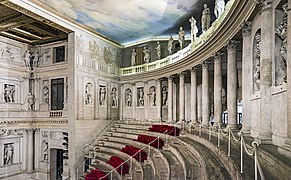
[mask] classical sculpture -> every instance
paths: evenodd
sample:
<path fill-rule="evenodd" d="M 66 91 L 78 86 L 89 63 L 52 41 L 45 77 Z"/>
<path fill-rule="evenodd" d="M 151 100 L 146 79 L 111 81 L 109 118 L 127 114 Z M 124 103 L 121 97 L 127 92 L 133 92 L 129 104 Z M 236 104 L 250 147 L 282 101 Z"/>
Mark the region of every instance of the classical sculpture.
<path fill-rule="evenodd" d="M 34 68 L 39 66 L 39 58 L 41 57 L 39 53 L 40 52 L 36 52 L 34 53 L 33 62 L 33 66 Z"/>
<path fill-rule="evenodd" d="M 143 88 L 140 88 L 138 93 L 140 94 L 138 94 L 139 100 L 139 106 L 144 106 L 144 93 Z"/>
<path fill-rule="evenodd" d="M 167 93 L 167 88 L 165 85 L 162 89 L 162 103 L 163 107 L 165 105 L 167 105 L 167 95 L 168 91 Z"/>
<path fill-rule="evenodd" d="M 152 106 L 156 106 L 156 94 L 155 87 L 151 87 L 150 89 L 150 93 L 147 95 L 150 97 L 150 101 Z"/>
<path fill-rule="evenodd" d="M 42 143 L 43 156 L 43 160 L 46 161 L 48 160 L 48 143 L 45 139 Z"/>
<path fill-rule="evenodd" d="M 144 63 L 149 63 L 150 61 L 150 50 L 146 48 L 148 47 L 144 47 L 143 54 L 144 52 Z"/>
<path fill-rule="evenodd" d="M 49 104 L 49 90 L 48 86 L 44 86 L 43 89 L 43 97 L 44 99 L 43 98 L 44 103 Z"/>
<path fill-rule="evenodd" d="M 13 85 L 5 84 L 4 87 L 4 101 L 7 103 L 13 103 L 14 101 L 14 97 L 15 89 Z"/>
<path fill-rule="evenodd" d="M 207 6 L 207 4 L 204 4 L 204 10 L 202 12 L 201 22 L 202 26 L 202 31 L 205 32 L 209 29 L 210 26 L 211 14 L 210 10 Z"/>
<path fill-rule="evenodd" d="M 4 147 L 4 152 L 3 161 L 3 165 L 6 165 L 13 164 L 14 151 L 13 144 L 5 144 Z"/>
<path fill-rule="evenodd" d="M 256 91 L 260 90 L 260 50 L 261 36 L 261 32 L 259 31 L 255 34 L 254 51 L 254 76 L 253 74 L 254 82 L 254 90 Z"/>
<path fill-rule="evenodd" d="M 27 97 L 28 109 L 32 111 L 34 110 L 35 100 L 36 102 L 35 96 L 30 93 L 29 93 Z"/>
<path fill-rule="evenodd" d="M 225 8 L 225 1 L 223 0 L 215 0 L 214 15 L 215 13 L 216 18 L 218 18 L 223 12 Z"/>
<path fill-rule="evenodd" d="M 126 105 L 129 107 L 133 106 L 132 105 L 132 93 L 130 89 L 128 89 L 126 93 L 126 103 L 127 101 Z"/>
<path fill-rule="evenodd" d="M 180 44 L 180 49 L 183 49 L 185 37 L 185 30 L 184 32 L 183 27 L 180 27 L 179 33 L 177 34 L 179 34 L 178 38 L 179 46 Z"/>
<path fill-rule="evenodd" d="M 168 47 L 167 45 L 168 53 L 170 56 L 172 54 L 172 50 L 173 42 L 174 41 L 171 35 L 168 41 Z"/>
<path fill-rule="evenodd" d="M 161 59 L 161 46 L 159 40 L 157 43 L 157 47 L 155 49 L 157 54 L 157 58 L 158 60 Z"/>
<path fill-rule="evenodd" d="M 191 30 L 191 42 L 193 43 L 195 40 L 197 32 L 198 34 L 198 29 L 196 25 L 196 21 L 194 17 L 193 16 L 189 19 Z"/>
<path fill-rule="evenodd" d="M 105 87 L 101 87 L 100 89 L 99 96 L 99 102 L 100 106 L 105 106 L 106 92 L 106 88 Z"/>
<path fill-rule="evenodd" d="M 117 93 L 117 89 L 114 87 L 112 90 L 111 94 L 112 98 L 112 107 L 117 107 L 118 106 Z"/>
<path fill-rule="evenodd" d="M 136 49 L 133 49 L 131 56 L 131 66 L 135 66 L 136 64 L 136 58 L 137 52 L 136 54 Z"/>
<path fill-rule="evenodd" d="M 87 83 L 85 89 L 85 103 L 86 105 L 90 105 L 93 104 L 93 100 L 92 95 L 93 94 L 92 91 L 93 85 L 91 83 Z"/>
<path fill-rule="evenodd" d="M 24 61 L 26 66 L 29 67 L 30 67 L 31 55 L 30 51 L 28 50 L 27 49 L 24 55 Z"/>
<path fill-rule="evenodd" d="M 281 39 L 282 43 L 280 48 L 280 52 L 281 59 L 277 61 L 278 65 L 277 74 L 277 79 L 276 77 L 277 83 L 279 85 L 287 82 L 287 19 L 287 9 L 288 5 L 286 2 L 282 7 L 284 11 L 284 15 L 282 21 L 278 27 L 275 30 L 276 35 Z"/>

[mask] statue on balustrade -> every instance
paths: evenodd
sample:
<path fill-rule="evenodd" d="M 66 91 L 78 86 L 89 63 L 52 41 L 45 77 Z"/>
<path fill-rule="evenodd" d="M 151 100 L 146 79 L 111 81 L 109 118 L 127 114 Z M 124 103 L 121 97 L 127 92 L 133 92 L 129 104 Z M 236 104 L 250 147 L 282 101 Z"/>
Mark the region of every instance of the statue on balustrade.
<path fill-rule="evenodd" d="M 145 46 L 143 51 L 144 55 L 144 63 L 149 63 L 150 61 L 150 50 L 146 47 Z"/>
<path fill-rule="evenodd" d="M 167 88 L 165 85 L 162 89 L 162 106 L 167 105 L 167 97 L 168 91 L 167 93 Z"/>
<path fill-rule="evenodd" d="M 172 50 L 173 42 L 174 41 L 172 36 L 171 35 L 168 41 L 168 45 L 167 50 L 168 48 L 168 54 L 171 55 L 172 54 Z"/>
<path fill-rule="evenodd" d="M 117 107 L 118 106 L 117 93 L 117 89 L 114 87 L 112 90 L 111 94 L 112 96 L 112 107 Z"/>
<path fill-rule="evenodd" d="M 204 10 L 202 12 L 201 22 L 202 26 L 202 31 L 205 32 L 210 28 L 211 14 L 210 10 L 207 5 L 208 4 L 204 4 Z"/>
<path fill-rule="evenodd" d="M 260 89 L 260 50 L 261 36 L 261 32 L 259 31 L 255 34 L 254 51 L 254 76 L 253 74 L 254 82 L 254 91 L 259 91 Z"/>
<path fill-rule="evenodd" d="M 157 55 L 157 59 L 160 60 L 161 58 L 161 46 L 159 40 L 157 43 L 157 47 L 155 48 Z"/>
<path fill-rule="evenodd" d="M 129 107 L 133 106 L 132 105 L 132 93 L 130 89 L 128 89 L 126 93 L 126 100 L 127 104 L 125 104 Z"/>
<path fill-rule="evenodd" d="M 180 27 L 179 33 L 177 34 L 179 34 L 178 38 L 179 46 L 180 44 L 180 49 L 183 49 L 184 45 L 185 37 L 185 30 L 184 32 L 183 27 Z"/>
<path fill-rule="evenodd" d="M 215 0 L 214 15 L 215 13 L 216 18 L 218 18 L 223 12 L 225 8 L 225 1 L 223 0 Z"/>
<path fill-rule="evenodd" d="M 104 87 L 100 87 L 99 98 L 99 105 L 101 106 L 105 106 L 106 92 L 106 88 Z"/>
<path fill-rule="evenodd" d="M 5 84 L 4 85 L 4 101 L 7 103 L 12 103 L 16 101 L 14 101 L 15 87 L 13 85 Z"/>
<path fill-rule="evenodd" d="M 139 101 L 138 99 L 139 103 L 139 106 L 144 106 L 144 92 L 143 88 L 140 88 L 138 94 Z"/>
<path fill-rule="evenodd" d="M 195 40 L 197 32 L 198 34 L 198 29 L 196 23 L 197 22 L 193 16 L 189 19 L 191 30 L 191 42 L 193 43 Z"/>
<path fill-rule="evenodd" d="M 147 95 L 150 97 L 150 101 L 152 106 L 156 106 L 156 93 L 155 88 L 153 85 L 150 89 L 150 93 Z"/>
<path fill-rule="evenodd" d="M 277 71 L 277 79 L 276 77 L 277 83 L 279 85 L 287 82 L 287 19 L 288 21 L 287 16 L 288 12 L 287 11 L 288 4 L 286 2 L 282 7 L 282 8 L 284 11 L 284 15 L 282 21 L 278 27 L 275 30 L 276 35 L 280 38 L 282 42 L 281 44 L 280 51 L 281 59 L 277 61 L 278 65 L 279 65 Z"/>
<path fill-rule="evenodd" d="M 4 144 L 4 149 L 3 153 L 4 151 L 3 161 L 3 165 L 6 165 L 13 164 L 14 151 L 13 144 Z"/>
<path fill-rule="evenodd" d="M 92 91 L 93 85 L 91 83 L 87 83 L 85 89 L 85 103 L 86 105 L 90 105 L 93 104 L 93 97 L 92 99 L 93 91 L 92 93 L 93 89 Z"/>
<path fill-rule="evenodd" d="M 131 66 L 135 66 L 136 64 L 136 58 L 137 52 L 136 54 L 136 49 L 133 49 L 131 56 Z"/>
<path fill-rule="evenodd" d="M 36 100 L 35 96 L 30 93 L 28 93 L 27 100 L 28 106 L 28 110 L 34 111 L 35 109 L 35 104 Z"/>

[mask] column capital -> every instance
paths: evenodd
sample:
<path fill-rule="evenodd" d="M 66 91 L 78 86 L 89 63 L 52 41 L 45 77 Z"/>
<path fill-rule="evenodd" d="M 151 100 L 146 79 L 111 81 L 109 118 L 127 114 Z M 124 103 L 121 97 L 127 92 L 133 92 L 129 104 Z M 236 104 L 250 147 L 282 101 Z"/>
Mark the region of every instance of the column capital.
<path fill-rule="evenodd" d="M 190 71 L 194 73 L 198 73 L 197 72 L 199 68 L 197 67 L 192 67 Z"/>
<path fill-rule="evenodd" d="M 202 69 L 208 69 L 208 61 L 204 61 L 202 64 Z"/>
<path fill-rule="evenodd" d="M 222 56 L 225 54 L 221 52 L 216 52 L 213 57 L 214 61 L 221 61 L 222 60 Z"/>
<path fill-rule="evenodd" d="M 182 76 L 184 77 L 185 74 L 188 74 L 184 71 L 183 71 L 179 73 L 179 77 L 183 77 Z"/>
<path fill-rule="evenodd" d="M 260 10 L 263 11 L 270 9 L 272 6 L 272 4 L 273 0 L 254 0 L 254 3 L 259 6 Z"/>
<path fill-rule="evenodd" d="M 251 34 L 252 22 L 250 21 L 244 21 L 241 25 L 242 31 L 242 35 L 245 36 L 249 36 Z"/>
<path fill-rule="evenodd" d="M 33 128 L 29 128 L 31 129 L 26 129 L 27 133 L 29 134 L 33 134 L 33 133 L 35 129 Z"/>
<path fill-rule="evenodd" d="M 238 49 L 239 41 L 233 40 L 229 40 L 227 47 L 227 50 L 230 51 L 236 51 L 237 47 Z"/>

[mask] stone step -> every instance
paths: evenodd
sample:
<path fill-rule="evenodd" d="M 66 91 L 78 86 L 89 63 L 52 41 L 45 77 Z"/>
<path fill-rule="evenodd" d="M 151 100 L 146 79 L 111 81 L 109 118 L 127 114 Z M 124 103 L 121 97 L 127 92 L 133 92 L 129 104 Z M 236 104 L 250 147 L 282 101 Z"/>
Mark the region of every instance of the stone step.
<path fill-rule="evenodd" d="M 183 166 L 182 166 L 177 158 L 171 151 L 165 151 L 167 150 L 163 151 L 163 153 L 167 159 L 169 163 L 170 167 L 170 179 L 177 180 L 184 180 L 186 179 Z"/>

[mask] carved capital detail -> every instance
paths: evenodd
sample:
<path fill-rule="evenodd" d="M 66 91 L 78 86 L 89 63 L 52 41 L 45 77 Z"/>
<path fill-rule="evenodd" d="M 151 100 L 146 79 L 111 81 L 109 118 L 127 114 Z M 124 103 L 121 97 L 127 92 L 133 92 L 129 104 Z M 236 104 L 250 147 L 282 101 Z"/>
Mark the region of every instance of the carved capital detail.
<path fill-rule="evenodd" d="M 251 21 L 243 21 L 245 22 L 241 24 L 242 31 L 242 35 L 245 36 L 252 34 L 251 33 L 252 24 Z"/>
<path fill-rule="evenodd" d="M 238 49 L 239 41 L 234 40 L 230 40 L 227 46 L 227 50 L 230 51 L 236 51 L 237 47 Z"/>
<path fill-rule="evenodd" d="M 222 57 L 224 53 L 218 52 L 216 52 L 213 57 L 214 61 L 221 61 L 222 59 Z"/>
<path fill-rule="evenodd" d="M 202 64 L 202 69 L 208 69 L 208 61 L 204 61 Z"/>
<path fill-rule="evenodd" d="M 192 72 L 196 74 L 199 68 L 197 67 L 192 67 L 191 69 L 191 73 Z"/>
<path fill-rule="evenodd" d="M 272 1 L 274 0 L 254 0 L 254 3 L 259 6 L 260 10 L 263 11 L 271 8 L 272 6 Z"/>

